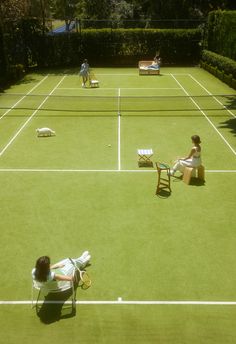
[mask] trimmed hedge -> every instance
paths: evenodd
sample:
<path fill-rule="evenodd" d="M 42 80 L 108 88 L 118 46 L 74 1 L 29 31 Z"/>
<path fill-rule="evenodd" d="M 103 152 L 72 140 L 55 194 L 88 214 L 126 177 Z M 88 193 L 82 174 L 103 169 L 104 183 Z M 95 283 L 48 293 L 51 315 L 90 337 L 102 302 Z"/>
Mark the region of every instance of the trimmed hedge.
<path fill-rule="evenodd" d="M 208 50 L 212 51 L 221 55 L 226 56 L 236 61 L 236 11 L 218 11 L 213 11 L 209 13 L 208 17 L 207 44 Z"/>
<path fill-rule="evenodd" d="M 230 86 L 234 88 L 236 88 L 236 61 L 232 60 L 228 58 L 207 50 L 203 50 L 201 60 L 201 67 L 202 67 Z"/>
<path fill-rule="evenodd" d="M 90 29 L 81 31 L 83 33 L 66 33 L 55 35 L 37 36 L 37 39 L 31 41 L 30 51 L 34 52 L 34 59 L 39 66 L 50 66 L 50 67 L 71 65 L 78 66 L 84 58 L 88 58 L 90 63 L 96 66 L 102 65 L 107 66 L 136 66 L 139 59 L 153 58 L 157 51 L 160 51 L 164 63 L 171 64 L 195 64 L 199 62 L 200 56 L 200 42 L 202 37 L 202 33 L 200 29 L 168 29 L 164 30 L 152 29 L 114 29 L 116 30 L 105 29 L 97 30 Z M 46 54 L 42 53 L 46 50 Z"/>

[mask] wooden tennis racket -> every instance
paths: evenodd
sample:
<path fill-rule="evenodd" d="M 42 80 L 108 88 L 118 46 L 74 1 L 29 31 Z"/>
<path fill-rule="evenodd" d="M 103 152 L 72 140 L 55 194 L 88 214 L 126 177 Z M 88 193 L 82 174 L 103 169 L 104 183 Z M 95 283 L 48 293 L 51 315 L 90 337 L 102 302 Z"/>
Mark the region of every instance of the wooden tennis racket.
<path fill-rule="evenodd" d="M 91 281 L 92 283 L 91 279 L 88 274 L 85 270 L 80 270 L 79 268 L 71 258 L 69 258 L 71 262 L 75 268 L 77 270 L 79 274 L 79 278 L 78 282 L 79 286 L 81 286 L 82 289 L 86 289 L 90 287 L 91 285 Z"/>

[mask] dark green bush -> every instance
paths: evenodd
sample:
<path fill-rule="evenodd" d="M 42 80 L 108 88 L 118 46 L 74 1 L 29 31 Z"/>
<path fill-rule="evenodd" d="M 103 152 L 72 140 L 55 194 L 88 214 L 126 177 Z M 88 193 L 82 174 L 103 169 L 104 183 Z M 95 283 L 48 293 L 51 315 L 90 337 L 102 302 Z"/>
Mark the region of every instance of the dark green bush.
<path fill-rule="evenodd" d="M 201 58 L 202 60 L 202 62 L 204 62 L 211 66 L 216 67 L 221 71 L 225 71 L 223 72 L 228 75 L 232 74 L 233 77 L 236 78 L 236 61 L 233 61 L 233 60 L 215 53 L 207 50 L 203 50 Z"/>
<path fill-rule="evenodd" d="M 17 64 L 15 65 L 10 65 L 8 72 L 8 79 L 14 81 L 21 79 L 24 76 L 25 72 L 24 66 L 21 64 Z"/>
<path fill-rule="evenodd" d="M 159 50 L 165 64 L 194 64 L 198 63 L 200 56 L 200 48 L 199 43 L 201 40 L 201 31 L 198 29 L 177 29 L 173 30 L 169 29 L 165 30 L 149 29 L 101 29 L 99 30 L 89 29 L 81 31 L 83 33 L 67 33 L 56 35 L 47 35 L 44 37 L 40 36 L 37 40 L 31 43 L 30 50 L 35 52 L 36 59 L 39 66 L 48 66 L 79 65 L 84 58 L 88 58 L 91 64 L 96 65 L 129 65 L 136 66 L 139 59 L 152 59 Z"/>
<path fill-rule="evenodd" d="M 232 78 L 231 85 L 235 90 L 236 88 L 236 79 Z"/>
<path fill-rule="evenodd" d="M 201 60 L 201 64 L 200 62 L 201 67 L 205 69 L 229 85 L 235 88 L 233 79 L 234 81 L 236 78 L 236 62 L 228 58 L 207 50 L 203 50 Z"/>
<path fill-rule="evenodd" d="M 221 55 L 226 56 L 230 58 L 235 60 L 236 58 L 236 11 L 222 11 L 214 11 L 210 12 L 208 16 L 207 42 L 207 49 Z"/>

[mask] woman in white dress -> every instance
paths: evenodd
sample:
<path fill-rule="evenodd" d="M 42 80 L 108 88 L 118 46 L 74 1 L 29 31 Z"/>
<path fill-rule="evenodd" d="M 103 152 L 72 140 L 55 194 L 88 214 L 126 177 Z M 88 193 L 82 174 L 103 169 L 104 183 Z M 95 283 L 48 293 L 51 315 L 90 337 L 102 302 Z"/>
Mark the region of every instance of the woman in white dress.
<path fill-rule="evenodd" d="M 82 76 L 83 81 L 82 86 L 82 87 L 86 87 L 86 82 L 88 81 L 89 75 L 89 66 L 88 61 L 89 60 L 85 59 L 82 64 L 81 67 L 79 75 Z"/>
<path fill-rule="evenodd" d="M 174 175 L 176 171 L 180 171 L 182 174 L 184 171 L 184 167 L 197 167 L 201 165 L 201 147 L 200 145 L 201 141 L 199 136 L 198 135 L 194 135 L 190 138 L 192 139 L 193 146 L 188 156 L 187 157 L 178 159 L 175 163 L 173 167 L 170 172 L 170 175 Z"/>

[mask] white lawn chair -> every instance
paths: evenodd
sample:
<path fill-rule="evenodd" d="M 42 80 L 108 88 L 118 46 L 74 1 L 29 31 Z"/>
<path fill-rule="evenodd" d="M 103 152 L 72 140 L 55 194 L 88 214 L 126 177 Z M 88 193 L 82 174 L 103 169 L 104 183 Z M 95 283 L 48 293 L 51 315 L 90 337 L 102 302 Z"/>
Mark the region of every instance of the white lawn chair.
<path fill-rule="evenodd" d="M 90 86 L 91 88 L 95 88 L 99 87 L 99 82 L 96 77 L 94 73 L 92 72 L 90 72 L 89 77 Z"/>
<path fill-rule="evenodd" d="M 74 309 L 76 302 L 76 289 L 75 284 L 77 283 L 76 278 L 77 277 L 75 269 L 74 268 L 73 275 L 73 281 L 52 281 L 45 284 L 32 279 L 32 292 L 31 305 L 32 309 L 36 305 L 36 311 L 38 311 L 40 297 L 42 294 L 44 298 L 51 294 L 60 294 L 71 291 L 71 301 L 72 309 Z M 47 300 L 42 302 L 53 303 L 65 303 L 65 301 L 55 301 L 57 300 L 49 301 Z M 37 290 L 38 292 L 37 298 L 35 300 L 34 294 L 34 290 Z"/>

